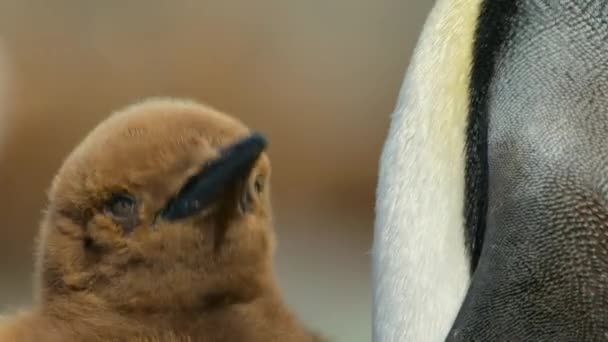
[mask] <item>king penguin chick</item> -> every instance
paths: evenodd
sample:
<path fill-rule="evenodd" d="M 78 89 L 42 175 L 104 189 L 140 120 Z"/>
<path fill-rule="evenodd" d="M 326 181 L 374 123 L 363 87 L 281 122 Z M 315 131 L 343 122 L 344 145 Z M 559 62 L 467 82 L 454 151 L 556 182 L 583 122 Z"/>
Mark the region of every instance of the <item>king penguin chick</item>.
<path fill-rule="evenodd" d="M 55 178 L 49 192 L 49 204 L 42 220 L 37 259 L 36 308 L 6 320 L 0 328 L 0 341 L 233 341 L 237 342 L 274 341 L 323 341 L 320 337 L 304 328 L 283 302 L 273 270 L 272 260 L 275 243 L 269 194 L 270 162 L 265 152 L 266 141 L 262 135 L 252 132 L 239 121 L 198 103 L 165 99 L 152 99 L 115 113 L 95 128 L 67 158 Z"/>

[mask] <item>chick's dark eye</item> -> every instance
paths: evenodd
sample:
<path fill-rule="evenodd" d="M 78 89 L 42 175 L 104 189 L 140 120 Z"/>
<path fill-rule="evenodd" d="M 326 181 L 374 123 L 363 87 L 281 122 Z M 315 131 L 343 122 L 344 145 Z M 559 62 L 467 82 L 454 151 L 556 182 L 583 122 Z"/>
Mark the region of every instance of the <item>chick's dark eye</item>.
<path fill-rule="evenodd" d="M 136 203 L 135 199 L 131 196 L 127 194 L 114 194 L 111 198 L 106 205 L 106 211 L 112 215 L 117 218 L 126 218 L 130 217 L 134 215 L 136 211 Z"/>
<path fill-rule="evenodd" d="M 261 193 L 264 189 L 264 181 L 262 176 L 258 176 L 255 180 L 254 184 L 254 188 L 256 192 L 257 193 Z"/>

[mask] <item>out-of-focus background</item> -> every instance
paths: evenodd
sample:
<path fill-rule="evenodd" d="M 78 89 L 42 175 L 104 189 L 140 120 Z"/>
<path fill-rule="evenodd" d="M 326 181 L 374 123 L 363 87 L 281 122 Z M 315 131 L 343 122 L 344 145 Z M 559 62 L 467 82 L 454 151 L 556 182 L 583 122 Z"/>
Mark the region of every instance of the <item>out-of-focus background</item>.
<path fill-rule="evenodd" d="M 379 156 L 409 58 L 432 0 L 377 0 L 293 1 L 205 0 L 175 1 L 146 0 L 124 1 L 35 0 L 0 0 L 0 312 L 30 304 L 33 244 L 50 179 L 68 152 L 85 134 L 112 111 L 148 96 L 190 97 L 237 116 L 251 126 L 266 133 L 271 141 L 274 201 L 279 243 L 277 266 L 286 299 L 307 324 L 337 341 L 370 341 L 371 331 L 370 247 L 372 239 L 374 196 Z"/>

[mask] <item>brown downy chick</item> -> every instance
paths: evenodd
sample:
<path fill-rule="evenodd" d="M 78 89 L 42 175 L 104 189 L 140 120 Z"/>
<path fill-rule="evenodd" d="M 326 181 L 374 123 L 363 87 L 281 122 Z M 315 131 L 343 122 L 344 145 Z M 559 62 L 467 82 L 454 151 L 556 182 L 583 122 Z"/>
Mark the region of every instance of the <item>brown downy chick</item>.
<path fill-rule="evenodd" d="M 0 329 L 0 341 L 208 341 L 262 342 L 318 341 L 322 340 L 303 327 L 285 305 L 278 290 L 272 263 L 274 240 L 269 192 L 270 163 L 264 152 L 266 141 L 261 135 L 252 132 L 237 120 L 196 103 L 156 99 L 135 105 L 112 115 L 92 131 L 67 159 L 53 182 L 49 195 L 49 205 L 42 222 L 37 269 L 38 284 L 36 309 L 9 320 Z"/>

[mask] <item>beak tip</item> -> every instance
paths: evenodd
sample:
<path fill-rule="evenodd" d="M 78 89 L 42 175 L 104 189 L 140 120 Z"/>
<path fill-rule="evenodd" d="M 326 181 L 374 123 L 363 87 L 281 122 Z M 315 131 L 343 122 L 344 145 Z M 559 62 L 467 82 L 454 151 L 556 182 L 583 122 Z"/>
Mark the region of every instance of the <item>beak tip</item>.
<path fill-rule="evenodd" d="M 268 145 L 268 141 L 266 137 L 261 133 L 257 132 L 254 132 L 247 138 L 254 147 L 261 152 L 262 152 L 266 149 Z"/>

